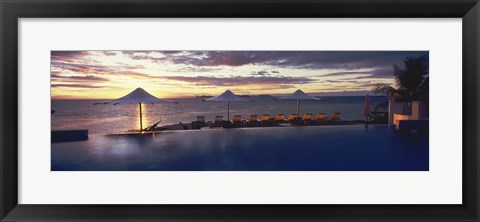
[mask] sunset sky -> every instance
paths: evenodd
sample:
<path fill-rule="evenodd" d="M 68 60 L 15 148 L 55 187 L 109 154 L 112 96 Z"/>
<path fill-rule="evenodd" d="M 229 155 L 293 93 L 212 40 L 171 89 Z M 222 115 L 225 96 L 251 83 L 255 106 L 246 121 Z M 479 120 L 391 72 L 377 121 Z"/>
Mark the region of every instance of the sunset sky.
<path fill-rule="evenodd" d="M 277 95 L 293 93 L 297 88 L 313 95 L 363 95 L 369 92 L 376 83 L 393 83 L 393 64 L 401 64 L 404 58 L 411 56 L 418 56 L 429 53 L 418 51 L 51 51 L 51 89 L 53 99 L 108 99 L 121 97 L 140 86 L 152 94 L 161 98 L 178 98 L 205 95 L 210 96 L 217 95 L 228 89 L 239 95 L 253 95 L 264 94 Z"/>

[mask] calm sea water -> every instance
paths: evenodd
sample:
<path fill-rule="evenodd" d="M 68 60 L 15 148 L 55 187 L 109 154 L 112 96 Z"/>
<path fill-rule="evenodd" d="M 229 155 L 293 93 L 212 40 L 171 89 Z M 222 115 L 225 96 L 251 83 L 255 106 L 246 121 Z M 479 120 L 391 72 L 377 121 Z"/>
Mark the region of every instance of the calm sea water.
<path fill-rule="evenodd" d="M 94 103 L 110 101 L 108 100 L 52 100 L 52 109 L 56 111 L 51 117 L 51 122 L 52 130 L 71 129 L 88 129 L 90 135 L 95 134 L 105 134 L 125 132 L 129 130 L 139 129 L 139 111 L 138 104 L 104 105 L 93 105 Z M 158 126 L 175 124 L 180 122 L 187 123 L 196 120 L 196 116 L 205 116 L 207 121 L 212 120 L 218 115 L 223 115 L 226 120 L 227 113 L 227 104 L 220 102 L 203 102 L 203 98 L 190 98 L 186 99 L 175 99 L 180 103 L 176 104 L 171 103 L 147 104 L 143 104 L 143 126 L 146 127 L 159 121 L 163 121 Z M 341 118 L 345 120 L 364 120 L 363 112 L 364 96 L 343 96 L 341 97 L 322 97 L 323 101 L 302 101 L 300 113 L 315 113 L 323 112 L 329 115 L 334 112 L 341 112 Z M 235 115 L 241 115 L 245 119 L 254 113 L 260 116 L 263 114 L 269 114 L 273 117 L 277 114 L 285 114 L 296 113 L 296 101 L 290 100 L 278 100 L 272 97 L 249 97 L 253 102 L 234 103 L 230 103 L 230 119 Z M 379 97 L 371 96 L 371 104 L 372 110 L 375 105 L 388 100 L 384 97 Z"/>

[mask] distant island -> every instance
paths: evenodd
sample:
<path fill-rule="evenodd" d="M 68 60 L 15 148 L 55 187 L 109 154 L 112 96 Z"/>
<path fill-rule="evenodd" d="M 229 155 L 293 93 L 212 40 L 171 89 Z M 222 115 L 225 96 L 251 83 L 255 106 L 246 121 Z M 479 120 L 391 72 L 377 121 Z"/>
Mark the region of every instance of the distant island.
<path fill-rule="evenodd" d="M 240 97 L 273 97 L 275 96 L 264 94 L 260 95 L 237 95 Z M 202 96 L 197 96 L 194 98 L 202 98 L 202 99 L 214 97 L 215 96 L 211 96 L 201 95 Z"/>

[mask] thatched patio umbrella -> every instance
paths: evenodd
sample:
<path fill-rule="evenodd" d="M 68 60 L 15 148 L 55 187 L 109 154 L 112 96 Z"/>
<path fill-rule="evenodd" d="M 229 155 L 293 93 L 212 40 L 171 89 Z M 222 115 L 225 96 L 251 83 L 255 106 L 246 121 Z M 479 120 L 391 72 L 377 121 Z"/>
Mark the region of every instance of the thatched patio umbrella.
<path fill-rule="evenodd" d="M 300 115 L 300 101 L 303 100 L 315 100 L 317 101 L 322 100 L 322 99 L 311 96 L 305 93 L 301 90 L 297 90 L 291 95 L 285 96 L 278 99 L 283 100 L 297 100 L 297 115 Z"/>
<path fill-rule="evenodd" d="M 152 104 L 157 103 L 179 103 L 172 101 L 158 98 L 145 91 L 145 90 L 139 87 L 130 93 L 118 99 L 103 103 L 95 103 L 98 104 L 111 104 L 115 105 L 122 104 L 137 104 L 139 105 L 140 115 L 140 132 L 144 131 L 143 130 L 142 121 L 142 108 L 141 104 L 144 103 L 148 103 Z"/>
<path fill-rule="evenodd" d="M 226 90 L 225 92 L 215 97 L 209 98 L 210 99 L 205 99 L 205 101 L 222 102 L 227 102 L 227 120 L 229 120 L 229 103 L 232 102 L 247 102 L 248 100 L 242 98 L 236 95 L 232 92 L 230 90 Z"/>

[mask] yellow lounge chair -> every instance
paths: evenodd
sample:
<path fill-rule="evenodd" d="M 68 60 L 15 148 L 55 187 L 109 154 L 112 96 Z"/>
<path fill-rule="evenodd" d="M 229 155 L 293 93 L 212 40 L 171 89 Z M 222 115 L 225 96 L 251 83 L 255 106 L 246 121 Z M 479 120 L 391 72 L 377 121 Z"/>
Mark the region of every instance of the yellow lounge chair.
<path fill-rule="evenodd" d="M 287 120 L 286 118 L 286 122 L 289 122 L 294 121 L 298 119 L 298 115 L 296 114 L 290 114 L 288 118 Z"/>
<path fill-rule="evenodd" d="M 263 114 L 260 120 L 262 124 L 267 124 L 271 122 L 270 115 L 268 114 Z"/>
<path fill-rule="evenodd" d="M 305 125 L 309 125 L 311 123 L 313 114 L 309 113 L 306 113 L 302 118 L 302 119 L 301 123 Z"/>
<path fill-rule="evenodd" d="M 214 127 L 223 127 L 224 119 L 223 121 L 223 116 L 215 116 L 214 123 Z"/>
<path fill-rule="evenodd" d="M 290 125 L 298 125 L 299 123 L 299 119 L 297 114 L 290 114 L 288 118 L 287 120 L 286 118 L 286 122 L 290 123 Z"/>
<path fill-rule="evenodd" d="M 223 120 L 223 116 L 216 116 L 215 118 L 215 122 L 222 122 Z"/>
<path fill-rule="evenodd" d="M 205 116 L 197 116 L 197 120 L 192 122 L 191 121 L 192 129 L 199 129 L 206 126 L 207 125 L 205 121 Z"/>
<path fill-rule="evenodd" d="M 318 113 L 315 119 L 314 120 L 316 124 L 318 124 L 323 123 L 326 119 L 326 114 L 324 113 Z"/>
<path fill-rule="evenodd" d="M 275 117 L 275 121 L 282 121 L 282 123 L 285 119 L 285 115 L 283 114 L 279 114 Z"/>
<path fill-rule="evenodd" d="M 261 120 L 262 121 L 269 121 L 270 119 L 270 115 L 268 114 L 263 114 Z"/>
<path fill-rule="evenodd" d="M 261 125 L 263 126 L 267 126 L 271 125 L 272 121 L 271 122 L 270 115 L 268 114 L 263 114 L 260 121 L 261 121 Z"/>
<path fill-rule="evenodd" d="M 311 120 L 311 119 L 313 115 L 314 114 L 308 113 L 307 113 L 303 116 L 302 120 L 307 121 Z"/>
<path fill-rule="evenodd" d="M 240 115 L 234 115 L 233 120 L 232 118 L 232 123 L 234 127 L 238 127 L 242 126 L 242 121 L 241 117 L 243 116 Z"/>
<path fill-rule="evenodd" d="M 283 114 L 277 114 L 274 118 L 270 118 L 269 123 L 272 126 L 277 126 L 281 123 L 284 123 L 285 121 L 285 115 Z"/>
<path fill-rule="evenodd" d="M 340 114 L 342 113 L 338 112 L 333 113 L 330 117 L 329 117 L 325 120 L 329 121 L 340 120 Z"/>
<path fill-rule="evenodd" d="M 234 116 L 232 120 L 233 123 L 240 122 L 241 122 L 241 115 L 234 115 Z"/>
<path fill-rule="evenodd" d="M 257 126 L 258 124 L 258 115 L 251 115 L 249 119 L 247 121 L 248 125 L 251 126 Z"/>

